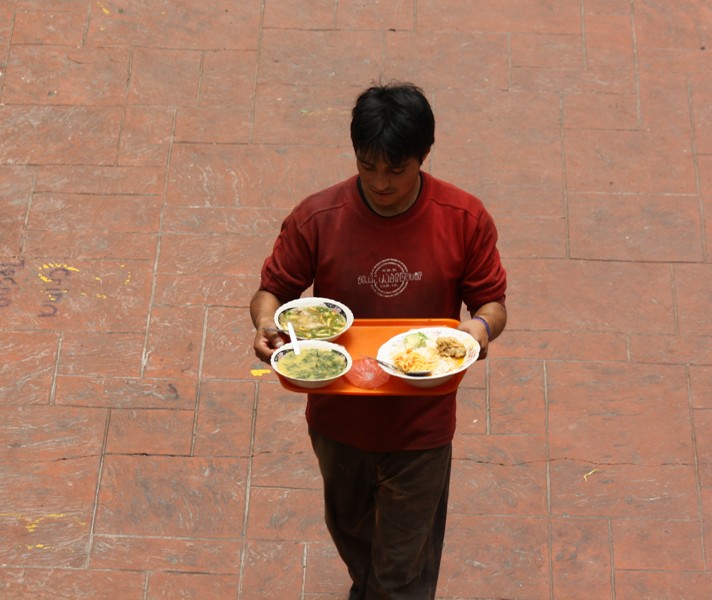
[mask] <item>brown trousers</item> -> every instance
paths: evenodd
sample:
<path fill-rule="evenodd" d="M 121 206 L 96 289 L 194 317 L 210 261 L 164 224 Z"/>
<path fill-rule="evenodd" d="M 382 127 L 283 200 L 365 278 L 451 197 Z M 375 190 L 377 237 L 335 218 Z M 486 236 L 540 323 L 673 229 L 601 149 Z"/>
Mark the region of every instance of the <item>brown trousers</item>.
<path fill-rule="evenodd" d="M 324 483 L 325 513 L 326 524 L 337 549 L 354 583 L 351 597 L 360 600 L 433 600 L 435 596 L 445 530 L 452 449 L 451 444 L 436 449 L 381 453 L 367 452 L 332 441 L 313 431 L 309 431 Z"/>

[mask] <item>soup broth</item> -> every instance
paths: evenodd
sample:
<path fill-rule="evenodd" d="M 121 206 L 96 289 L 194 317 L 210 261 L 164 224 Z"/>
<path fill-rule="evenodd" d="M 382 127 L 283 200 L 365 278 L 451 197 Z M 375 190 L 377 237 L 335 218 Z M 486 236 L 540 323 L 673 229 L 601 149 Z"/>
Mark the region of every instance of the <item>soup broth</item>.
<path fill-rule="evenodd" d="M 287 323 L 291 322 L 298 337 L 304 339 L 316 339 L 327 338 L 336 335 L 343 330 L 346 325 L 346 318 L 341 311 L 325 306 L 309 306 L 303 307 L 291 308 L 283 312 L 279 317 L 279 324 L 283 329 L 287 329 Z"/>
<path fill-rule="evenodd" d="M 281 357 L 277 363 L 280 373 L 292 378 L 304 380 L 319 380 L 332 378 L 342 374 L 347 364 L 346 357 L 337 351 L 331 350 L 323 350 L 312 348 L 302 348 L 299 356 L 290 350 Z"/>

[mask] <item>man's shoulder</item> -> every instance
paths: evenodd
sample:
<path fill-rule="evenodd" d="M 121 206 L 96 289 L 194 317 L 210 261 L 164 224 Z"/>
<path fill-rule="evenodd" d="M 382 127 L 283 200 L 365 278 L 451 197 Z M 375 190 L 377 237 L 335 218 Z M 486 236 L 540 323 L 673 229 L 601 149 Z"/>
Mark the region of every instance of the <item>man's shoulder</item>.
<path fill-rule="evenodd" d="M 302 200 L 294 209 L 300 212 L 305 213 L 320 212 L 340 207 L 351 199 L 356 189 L 356 176 L 353 176 L 311 194 Z"/>
<path fill-rule="evenodd" d="M 313 193 L 306 197 L 302 202 L 313 202 L 314 199 L 321 200 L 337 200 L 342 199 L 346 196 L 350 196 L 357 188 L 357 176 L 353 175 L 341 181 L 323 189 Z"/>
<path fill-rule="evenodd" d="M 287 219 L 296 224 L 298 228 L 309 226 L 318 226 L 326 225 L 333 226 L 337 221 L 347 218 L 348 210 L 344 210 L 353 202 L 354 195 L 357 194 L 356 177 L 352 177 L 313 193 L 300 201 L 292 210 Z"/>
<path fill-rule="evenodd" d="M 427 175 L 429 182 L 429 195 L 434 202 L 445 209 L 449 209 L 468 212 L 476 215 L 485 210 L 483 202 L 476 196 L 472 193 L 452 183 L 435 177 L 431 175 Z"/>

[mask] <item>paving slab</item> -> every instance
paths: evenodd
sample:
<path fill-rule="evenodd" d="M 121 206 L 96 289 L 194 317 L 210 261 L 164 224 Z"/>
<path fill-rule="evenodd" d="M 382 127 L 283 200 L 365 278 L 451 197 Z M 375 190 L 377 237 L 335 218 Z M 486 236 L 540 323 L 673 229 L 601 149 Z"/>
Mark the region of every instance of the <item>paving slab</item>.
<path fill-rule="evenodd" d="M 712 8 L 708 1 L 586 0 L 395 0 L 388 2 L 353 0 L 6 0 L 0 7 L 0 598 L 127 600 L 346 600 L 350 582 L 323 525 L 320 475 L 306 433 L 303 395 L 286 391 L 251 351 L 253 332 L 247 308 L 263 261 L 286 214 L 301 198 L 355 173 L 348 128 L 351 106 L 358 92 L 379 78 L 409 80 L 423 87 L 436 110 L 436 141 L 424 169 L 479 195 L 496 219 L 508 280 L 509 327 L 484 360 L 470 369 L 460 388 L 449 520 L 437 600 L 708 600 L 712 595 Z"/>

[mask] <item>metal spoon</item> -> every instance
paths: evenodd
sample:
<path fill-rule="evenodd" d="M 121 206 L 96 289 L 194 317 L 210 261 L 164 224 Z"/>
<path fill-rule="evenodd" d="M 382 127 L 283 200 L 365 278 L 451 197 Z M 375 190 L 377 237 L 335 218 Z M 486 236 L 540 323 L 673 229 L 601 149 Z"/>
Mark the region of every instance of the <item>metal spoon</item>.
<path fill-rule="evenodd" d="M 407 376 L 418 377 L 426 377 L 432 375 L 432 371 L 412 371 L 410 372 L 394 364 L 378 359 L 378 358 L 362 354 L 361 354 L 364 358 L 368 358 L 374 360 L 382 366 L 401 373 Z"/>

